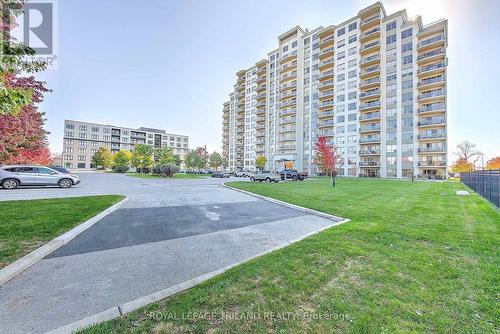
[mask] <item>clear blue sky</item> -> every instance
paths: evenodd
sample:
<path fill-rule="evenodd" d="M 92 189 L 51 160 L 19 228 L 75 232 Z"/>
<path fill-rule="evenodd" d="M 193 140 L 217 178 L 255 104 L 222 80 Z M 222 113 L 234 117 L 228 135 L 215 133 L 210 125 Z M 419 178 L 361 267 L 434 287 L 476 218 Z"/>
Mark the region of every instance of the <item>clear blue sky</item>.
<path fill-rule="evenodd" d="M 58 29 L 59 59 L 58 68 L 39 75 L 54 91 L 40 107 L 46 113 L 50 144 L 52 152 L 60 152 L 62 148 L 63 119 L 74 119 L 134 127 L 139 126 L 163 128 L 171 132 L 189 135 L 191 147 L 207 144 L 209 150 L 220 150 L 221 132 L 221 108 L 233 86 L 237 70 L 249 67 L 277 46 L 277 36 L 296 25 L 311 29 L 338 23 L 355 15 L 359 9 L 369 5 L 374 1 L 306 0 L 297 1 L 289 0 L 201 1 L 119 0 L 65 0 L 59 2 Z M 383 1 L 388 14 L 406 7 L 409 17 L 421 14 L 425 24 L 444 17 L 449 20 L 448 118 L 449 122 L 449 152 L 453 151 L 456 144 L 464 139 L 472 140 L 488 157 L 500 154 L 500 93 L 499 89 L 500 67 L 498 63 L 500 56 L 500 1 L 490 0 L 407 0 L 399 1 Z"/>

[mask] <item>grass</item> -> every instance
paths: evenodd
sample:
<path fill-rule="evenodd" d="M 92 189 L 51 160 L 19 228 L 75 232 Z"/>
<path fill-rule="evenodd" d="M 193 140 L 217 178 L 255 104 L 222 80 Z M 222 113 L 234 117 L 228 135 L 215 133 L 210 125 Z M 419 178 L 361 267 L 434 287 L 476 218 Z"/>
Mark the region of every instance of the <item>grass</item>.
<path fill-rule="evenodd" d="M 121 200 L 124 196 L 110 195 L 104 196 L 93 196 L 57 199 L 6 201 L 0 201 L 0 268 L 4 267 L 58 236 L 92 217 Z"/>
<path fill-rule="evenodd" d="M 311 181 L 274 184 L 233 182 L 231 186 L 351 219 L 348 223 L 324 231 L 285 248 L 247 262 L 191 289 L 111 321 L 86 329 L 83 333 L 180 333 L 184 332 L 209 333 L 482 333 L 498 333 L 500 314 L 498 306 L 500 267 L 498 252 L 500 213 L 479 196 L 456 196 L 454 191 L 465 189 L 462 184 L 455 182 L 413 182 L 386 180 L 340 179 L 335 189 L 331 189 L 328 178 Z M 232 319 L 221 317 L 222 313 L 241 315 Z M 248 318 L 256 314 L 260 319 Z M 305 313 L 315 316 L 306 318 Z"/>
<path fill-rule="evenodd" d="M 193 174 L 176 173 L 172 178 L 173 179 L 201 179 L 209 177 L 207 175 Z M 125 175 L 132 177 L 144 179 L 170 179 L 165 177 L 149 174 L 141 174 L 133 172 L 131 173 L 126 173 Z"/>

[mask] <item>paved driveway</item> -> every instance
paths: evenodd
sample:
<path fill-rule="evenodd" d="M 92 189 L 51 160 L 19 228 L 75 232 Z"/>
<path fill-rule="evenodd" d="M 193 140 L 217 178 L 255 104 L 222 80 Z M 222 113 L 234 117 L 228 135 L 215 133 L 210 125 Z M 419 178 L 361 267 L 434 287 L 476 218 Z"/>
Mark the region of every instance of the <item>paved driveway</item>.
<path fill-rule="evenodd" d="M 44 188 L 22 189 L 12 191 L 0 190 L 0 200 L 25 199 L 104 194 L 124 194 L 130 198 L 126 204 L 77 237 L 7 283 L 0 288 L 0 333 L 39 333 L 54 329 L 130 301 L 252 257 L 270 249 L 332 224 L 331 220 L 272 203 L 222 187 L 224 180 L 216 179 L 190 180 L 148 180 L 132 178 L 123 175 L 87 173 L 81 175 L 82 184 L 72 189 Z"/>

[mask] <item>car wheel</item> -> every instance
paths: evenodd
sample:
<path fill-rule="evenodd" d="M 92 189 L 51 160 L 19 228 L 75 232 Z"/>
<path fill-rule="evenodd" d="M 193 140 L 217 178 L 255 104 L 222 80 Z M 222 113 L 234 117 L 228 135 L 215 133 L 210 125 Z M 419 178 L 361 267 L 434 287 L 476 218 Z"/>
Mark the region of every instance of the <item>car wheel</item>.
<path fill-rule="evenodd" d="M 268 177 L 267 179 L 266 177 L 266 182 L 269 183 L 271 183 L 271 179 Z"/>
<path fill-rule="evenodd" d="M 292 178 L 293 181 L 297 181 L 297 176 L 294 175 Z"/>
<path fill-rule="evenodd" d="M 278 183 L 279 183 L 279 180 L 277 179 L 273 182 Z"/>
<path fill-rule="evenodd" d="M 60 188 L 70 188 L 72 185 L 72 181 L 69 179 L 64 179 L 60 180 L 58 184 Z"/>
<path fill-rule="evenodd" d="M 255 178 L 253 177 L 251 177 L 250 180 L 251 182 L 255 182 Z"/>
<path fill-rule="evenodd" d="M 1 185 L 4 189 L 13 190 L 11 189 L 16 189 L 19 185 L 19 181 L 18 181 L 15 179 L 6 179 L 2 181 Z"/>

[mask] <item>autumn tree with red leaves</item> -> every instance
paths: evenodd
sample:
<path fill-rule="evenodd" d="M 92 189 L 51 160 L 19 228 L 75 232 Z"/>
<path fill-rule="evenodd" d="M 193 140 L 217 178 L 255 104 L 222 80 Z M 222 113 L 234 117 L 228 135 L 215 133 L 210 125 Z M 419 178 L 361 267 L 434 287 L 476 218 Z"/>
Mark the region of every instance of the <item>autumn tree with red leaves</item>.
<path fill-rule="evenodd" d="M 336 168 L 340 165 L 341 159 L 340 154 L 337 147 L 328 145 L 325 137 L 319 136 L 315 145 L 316 158 L 317 165 L 322 167 L 321 168 L 324 172 L 331 177 L 332 182 L 332 186 L 335 187 L 336 183 Z"/>
<path fill-rule="evenodd" d="M 3 53 L 0 60 L 0 164 L 11 164 L 16 163 L 45 165 L 51 163 L 50 154 L 47 146 L 46 133 L 43 128 L 44 122 L 43 114 L 38 111 L 37 106 L 43 99 L 43 94 L 50 91 L 44 87 L 44 82 L 38 81 L 32 76 L 22 78 L 21 73 L 42 71 L 46 68 L 46 64 L 38 62 L 31 62 L 27 56 L 34 55 L 34 50 L 10 38 L 10 29 L 16 25 L 15 18 L 22 13 L 24 1 L 11 1 L 7 7 L 6 2 L 0 0 L 0 7 L 2 14 L 0 28 L 0 40 Z"/>
<path fill-rule="evenodd" d="M 488 160 L 486 164 L 486 169 L 490 170 L 499 169 L 500 169 L 500 156 L 496 157 L 495 157 Z"/>

